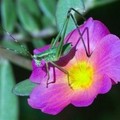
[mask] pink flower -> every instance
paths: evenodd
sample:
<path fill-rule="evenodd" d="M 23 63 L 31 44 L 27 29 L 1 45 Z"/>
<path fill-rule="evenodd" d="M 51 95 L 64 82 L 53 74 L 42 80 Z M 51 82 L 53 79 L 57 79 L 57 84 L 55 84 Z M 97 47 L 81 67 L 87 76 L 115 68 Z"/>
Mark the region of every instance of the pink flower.
<path fill-rule="evenodd" d="M 64 57 L 60 58 L 60 60 L 56 63 L 69 72 L 69 78 L 70 86 L 68 83 L 68 79 L 66 74 L 61 71 L 57 68 L 49 64 L 49 68 L 50 76 L 49 82 L 54 80 L 57 82 L 49 84 L 48 89 L 46 86 L 46 81 L 47 77 L 46 72 L 44 61 L 42 61 L 42 63 L 40 67 L 35 66 L 34 61 L 33 62 L 33 67 L 34 69 L 30 77 L 31 81 L 38 83 L 41 83 L 36 87 L 34 88 L 28 100 L 29 105 L 33 108 L 38 109 L 45 113 L 52 114 L 54 115 L 57 114 L 64 109 L 67 105 L 71 104 L 77 107 L 82 107 L 91 105 L 98 94 L 104 94 L 108 92 L 111 88 L 113 82 L 116 83 L 120 81 L 120 49 L 119 51 L 120 45 L 120 41 L 118 37 L 110 33 L 109 31 L 104 24 L 97 20 L 93 20 L 92 18 L 89 18 L 84 24 L 79 27 L 81 34 L 87 27 L 89 32 L 89 37 L 87 33 L 86 31 L 83 35 L 83 38 L 85 42 L 86 46 L 87 46 L 88 37 L 89 39 L 89 51 L 91 55 L 90 57 L 87 57 L 82 41 L 78 42 L 78 40 L 80 36 L 78 33 L 77 29 L 73 30 L 66 38 L 65 41 L 69 42 L 73 45 L 73 49 Z M 34 53 L 39 53 L 49 48 L 49 46 L 45 46 L 45 47 L 38 49 L 35 50 Z"/>

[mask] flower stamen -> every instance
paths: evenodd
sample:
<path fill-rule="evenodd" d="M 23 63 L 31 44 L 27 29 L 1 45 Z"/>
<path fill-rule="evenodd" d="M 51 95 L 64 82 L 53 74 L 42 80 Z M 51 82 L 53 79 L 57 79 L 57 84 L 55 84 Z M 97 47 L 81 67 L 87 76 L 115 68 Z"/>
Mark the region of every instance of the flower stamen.
<path fill-rule="evenodd" d="M 70 84 L 73 89 L 80 89 L 89 88 L 92 84 L 93 83 L 94 71 L 93 66 L 85 61 L 83 61 L 81 62 L 76 64 L 70 68 L 69 73 L 69 78 Z"/>

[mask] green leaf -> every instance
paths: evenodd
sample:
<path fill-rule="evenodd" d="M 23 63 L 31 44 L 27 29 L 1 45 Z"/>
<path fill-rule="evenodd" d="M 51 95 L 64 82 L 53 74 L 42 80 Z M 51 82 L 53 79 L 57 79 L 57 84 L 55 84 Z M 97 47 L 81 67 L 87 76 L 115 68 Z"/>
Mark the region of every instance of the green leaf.
<path fill-rule="evenodd" d="M 23 4 L 26 8 L 31 14 L 40 18 L 41 14 L 38 6 L 37 7 L 37 2 L 36 4 L 35 0 L 21 0 L 22 6 Z M 29 3 L 29 4 L 28 5 L 28 3 Z"/>
<path fill-rule="evenodd" d="M 53 0 L 48 3 L 48 0 L 38 0 L 38 3 L 44 14 L 54 23 L 55 21 L 55 14 L 56 4 L 56 0 Z"/>
<path fill-rule="evenodd" d="M 46 16 L 42 16 L 41 21 L 41 22 L 45 29 L 45 27 L 53 26 L 53 22 Z"/>
<path fill-rule="evenodd" d="M 16 12 L 15 8 L 15 4 L 13 0 L 2 0 L 1 3 L 1 11 L 2 23 L 4 27 L 7 31 L 12 32 L 14 28 L 16 20 L 16 16 L 17 18 L 16 14 L 15 10 Z"/>
<path fill-rule="evenodd" d="M 12 70 L 11 66 L 8 61 L 4 60 L 5 59 L 0 59 L 0 120 L 18 120 L 18 109 L 19 111 L 18 104 L 18 100 L 16 96 L 12 93 L 12 89 L 15 84 L 15 83 Z"/>
<path fill-rule="evenodd" d="M 31 13 L 27 10 L 25 5 L 20 2 L 22 1 L 17 1 L 17 10 L 19 17 L 20 21 L 22 24 L 25 30 L 31 33 L 35 33 L 39 31 L 39 27 L 36 20 L 34 19 L 36 18 L 31 15 L 33 14 L 29 14 Z"/>
<path fill-rule="evenodd" d="M 0 42 L 3 47 L 6 48 L 14 50 L 12 52 L 19 54 L 26 55 L 26 52 L 24 48 L 26 48 L 27 50 L 27 46 L 24 44 L 19 43 L 19 44 L 15 42 L 13 42 L 9 40 L 2 40 L 4 41 Z M 22 46 L 21 48 L 21 45 L 25 47 L 23 48 Z M 17 51 L 17 52 L 16 53 L 16 51 Z M 17 53 L 18 52 L 20 53 Z"/>
<path fill-rule="evenodd" d="M 78 11 L 82 14 L 85 10 L 83 0 L 59 0 L 58 3 L 56 13 L 57 23 L 59 30 L 61 30 L 63 26 L 65 20 L 67 16 L 68 10 L 71 8 L 73 8 Z M 66 34 L 68 33 L 75 28 L 75 25 L 72 19 L 70 17 L 69 25 L 68 23 L 68 28 Z"/>
<path fill-rule="evenodd" d="M 34 38 L 32 41 L 32 42 L 34 46 L 34 48 L 39 48 L 45 46 L 45 41 L 39 38 Z"/>
<path fill-rule="evenodd" d="M 39 84 L 36 84 L 32 82 L 28 79 L 26 80 L 25 80 L 19 83 L 17 83 L 13 89 L 13 93 L 16 95 L 23 96 L 29 96 L 33 89 L 33 88 L 37 86 Z"/>

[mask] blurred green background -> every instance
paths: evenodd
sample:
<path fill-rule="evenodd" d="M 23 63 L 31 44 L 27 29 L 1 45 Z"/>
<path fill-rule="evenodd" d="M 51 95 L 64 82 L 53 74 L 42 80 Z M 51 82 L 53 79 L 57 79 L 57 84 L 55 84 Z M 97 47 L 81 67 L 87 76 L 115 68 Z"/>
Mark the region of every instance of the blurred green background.
<path fill-rule="evenodd" d="M 31 71 L 31 60 L 27 57 L 23 56 L 19 56 L 13 52 L 4 50 L 5 49 L 0 49 L 0 120 L 97 120 L 120 120 L 120 84 L 113 86 L 110 92 L 104 95 L 99 95 L 92 105 L 88 107 L 82 108 L 75 107 L 71 105 L 65 108 L 62 112 L 55 116 L 45 114 L 38 110 L 32 109 L 27 103 L 27 97 L 17 97 L 11 93 L 14 84 L 26 79 L 30 77 Z M 12 34 L 12 36 L 16 39 L 22 44 L 32 53 L 34 48 L 38 48 L 42 46 L 51 42 L 51 38 L 56 36 L 58 32 L 58 25 L 56 25 L 56 17 L 60 17 L 55 15 L 55 10 L 56 12 L 58 0 L 0 0 L 1 15 L 0 23 L 6 31 Z M 86 19 L 92 17 L 101 21 L 107 26 L 112 33 L 120 37 L 120 11 L 119 13 L 120 6 L 120 2 L 113 0 L 113 2 L 110 0 L 84 0 L 85 4 L 86 12 L 84 15 Z M 0 47 L 5 46 L 3 47 L 9 48 L 20 51 L 24 51 L 17 42 L 17 45 L 11 36 L 1 28 L 0 33 Z M 62 6 L 66 8 L 66 5 Z"/>

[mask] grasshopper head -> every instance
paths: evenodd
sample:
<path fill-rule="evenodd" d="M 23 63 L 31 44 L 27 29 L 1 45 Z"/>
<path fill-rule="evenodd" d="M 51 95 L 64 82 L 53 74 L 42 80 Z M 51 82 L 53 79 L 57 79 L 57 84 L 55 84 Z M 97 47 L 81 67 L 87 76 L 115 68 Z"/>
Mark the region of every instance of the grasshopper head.
<path fill-rule="evenodd" d="M 39 67 L 41 64 L 41 60 L 38 56 L 34 54 L 32 57 L 35 62 L 35 64 Z"/>

